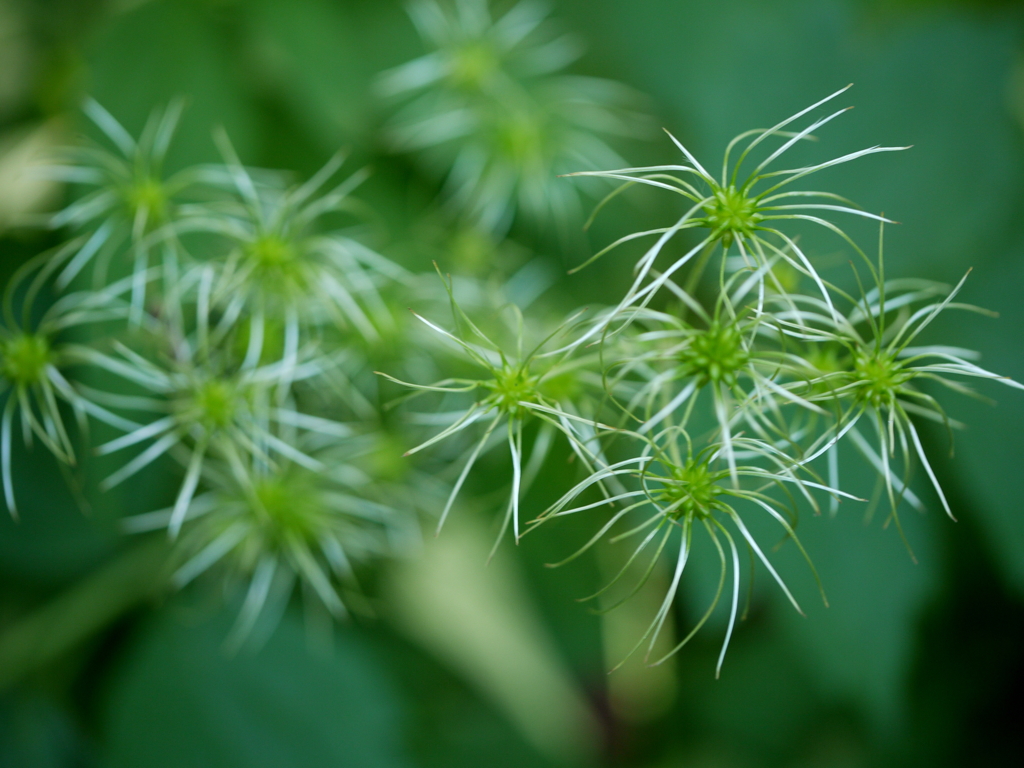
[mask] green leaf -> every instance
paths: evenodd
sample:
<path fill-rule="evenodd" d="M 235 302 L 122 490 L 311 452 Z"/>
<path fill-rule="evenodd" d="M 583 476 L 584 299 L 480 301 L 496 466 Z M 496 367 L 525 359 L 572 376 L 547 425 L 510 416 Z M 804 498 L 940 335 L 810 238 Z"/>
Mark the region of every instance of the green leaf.
<path fill-rule="evenodd" d="M 9 696 L 0 701 L 0 766 L 7 768 L 66 768 L 87 764 L 84 756 L 86 752 L 84 740 L 69 715 L 55 706 L 49 701 L 32 694 L 25 694 L 18 696 Z"/>
<path fill-rule="evenodd" d="M 995 382 L 968 382 L 984 396 L 997 400 L 995 404 L 945 392 L 934 393 L 944 396 L 951 416 L 966 423 L 967 428 L 954 434 L 955 457 L 940 462 L 937 469 L 965 509 L 957 515 L 968 515 L 980 526 L 983 537 L 1008 581 L 1019 594 L 1024 595 L 1024 521 L 1020 501 L 1024 496 L 1024 474 L 1021 469 L 1021 458 L 1024 454 L 1024 392 L 999 385 Z M 981 353 L 980 366 L 1020 382 L 1024 381 L 1024 358 L 1021 354 L 1021 332 L 1024 327 L 1024 306 L 1021 302 L 1020 288 L 1024 283 L 1024 263 L 1021 259 L 1023 244 L 1007 250 L 1003 258 L 979 267 L 970 277 L 961 296 L 962 300 L 999 312 L 998 319 L 957 313 L 941 319 L 927 341 L 973 348 Z M 948 446 L 948 438 L 940 433 L 936 442 L 943 447 Z"/>
<path fill-rule="evenodd" d="M 207 4 L 165 1 L 142 4 L 107 21 L 87 46 L 86 59 L 89 66 L 88 93 L 110 111 L 136 137 L 153 109 L 181 95 L 186 98 L 187 110 L 169 154 L 169 164 L 173 166 L 219 159 L 210 136 L 214 126 L 224 125 L 240 157 L 250 159 L 261 127 L 254 109 L 246 95 L 236 51 L 229 45 L 230 37 L 216 23 L 212 13 L 202 8 Z"/>
<path fill-rule="evenodd" d="M 915 631 L 923 613 L 940 586 L 941 554 L 937 545 L 936 526 L 956 525 L 945 516 L 940 504 L 917 482 L 913 486 L 930 510 L 923 515 L 905 504 L 900 509 L 900 522 L 918 563 L 914 562 L 893 524 L 884 525 L 889 512 L 884 496 L 870 523 L 865 521 L 866 504 L 844 500 L 836 516 L 803 516 L 796 531 L 819 571 L 829 602 L 827 609 L 810 588 L 799 595 L 807 617 L 796 614 L 777 590 L 773 590 L 776 617 L 822 698 L 836 704 L 851 704 L 861 709 L 878 735 L 895 736 L 906 712 L 905 692 L 916 647 Z M 852 450 L 845 451 L 840 462 L 844 490 L 869 498 L 878 476 Z M 787 571 L 793 572 L 799 560 L 788 543 L 778 559 L 794 561 Z M 914 477 L 926 481 L 921 470 Z"/>
<path fill-rule="evenodd" d="M 331 653 L 318 653 L 308 648 L 301 618 L 288 613 L 261 651 L 246 650 L 229 657 L 222 647 L 233 618 L 225 613 L 199 621 L 172 608 L 156 615 L 133 640 L 115 673 L 102 717 L 110 766 L 132 768 L 199 766 L 211 768 L 350 765 L 371 768 L 390 768 L 407 765 L 402 751 L 400 709 L 381 661 L 355 627 L 340 627 Z"/>
<path fill-rule="evenodd" d="M 271 92 L 285 104 L 299 124 L 327 151 L 335 151 L 343 144 L 359 138 L 366 131 L 371 107 L 369 85 L 372 74 L 359 54 L 358 36 L 346 6 L 322 0 L 299 0 L 285 4 L 262 0 L 246 4 L 252 63 L 259 76 L 261 87 Z"/>

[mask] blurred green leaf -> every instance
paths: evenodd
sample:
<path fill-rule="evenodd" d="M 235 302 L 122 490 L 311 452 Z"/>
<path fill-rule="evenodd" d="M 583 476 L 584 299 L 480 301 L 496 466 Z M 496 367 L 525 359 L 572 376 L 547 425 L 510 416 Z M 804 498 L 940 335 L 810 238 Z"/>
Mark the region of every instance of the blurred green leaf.
<path fill-rule="evenodd" d="M 951 416 L 965 422 L 968 426 L 954 435 L 955 457 L 942 462 L 937 469 L 958 492 L 965 508 L 957 515 L 970 515 L 980 526 L 983 536 L 1007 579 L 1018 593 L 1024 595 L 1024 516 L 1021 512 L 1021 500 L 1024 496 L 1024 473 L 1021 469 L 1021 458 L 1024 454 L 1024 392 L 983 381 L 976 388 L 982 395 L 997 400 L 996 404 L 960 396 L 948 408 Z M 981 352 L 981 366 L 1020 382 L 1024 381 L 1024 356 L 1021 352 L 1024 327 L 1024 306 L 1019 293 L 1024 282 L 1024 242 L 1006 250 L 1002 258 L 979 267 L 969 279 L 961 296 L 962 300 L 999 312 L 998 320 L 961 313 L 943 319 L 932 334 L 945 343 L 964 346 Z M 939 445 L 948 446 L 948 439 L 939 433 Z"/>
<path fill-rule="evenodd" d="M 167 541 L 161 537 L 155 537 L 126 550 L 42 606 L 6 626 L 0 636 L 0 691 L 48 664 L 60 659 L 145 599 L 150 598 L 164 587 L 164 566 L 167 556 Z"/>
<path fill-rule="evenodd" d="M 289 107 L 296 120 L 326 152 L 334 152 L 343 144 L 357 140 L 364 141 L 371 105 L 369 82 L 372 75 L 359 54 L 359 37 L 345 6 L 325 0 L 298 0 L 284 4 L 273 0 L 259 0 L 244 4 L 249 28 L 252 65 L 258 88 L 271 93 Z"/>
<path fill-rule="evenodd" d="M 9 696 L 0 702 L 0 765 L 4 768 L 69 768 L 85 764 L 83 757 L 85 750 L 84 740 L 67 713 L 59 709 L 47 700 L 29 694 L 18 696 Z"/>
<path fill-rule="evenodd" d="M 954 525 L 943 513 L 940 505 L 914 484 L 930 510 L 923 515 L 905 504 L 900 508 L 900 521 L 918 563 L 914 562 L 893 524 L 884 525 L 889 512 L 886 501 L 882 501 L 870 522 L 865 521 L 866 504 L 844 500 L 836 516 L 804 516 L 796 532 L 817 566 L 829 600 L 829 608 L 808 589 L 801 598 L 807 618 L 797 615 L 780 595 L 775 595 L 776 616 L 814 686 L 826 701 L 858 707 L 879 736 L 895 737 L 905 714 L 905 692 L 915 649 L 915 630 L 925 609 L 938 590 L 941 561 L 935 526 Z M 863 497 L 870 497 L 877 478 L 864 460 L 850 451 L 841 459 L 843 489 Z M 784 555 L 796 563 L 795 548 L 786 546 Z"/>
<path fill-rule="evenodd" d="M 768 754 L 785 753 L 821 712 L 822 700 L 817 696 L 810 672 L 802 665 L 798 653 L 775 628 L 763 624 L 750 628 L 750 636 L 738 636 L 720 680 L 714 681 L 710 662 L 696 681 L 704 704 L 701 718 L 714 727 L 735 752 L 743 753 L 752 764 L 755 755 L 762 759 Z"/>
<path fill-rule="evenodd" d="M 154 108 L 182 95 L 189 105 L 168 157 L 171 166 L 218 159 L 210 135 L 215 126 L 224 125 L 241 158 L 251 158 L 261 136 L 261 122 L 247 94 L 243 68 L 230 44 L 230 24 L 219 24 L 209 4 L 171 0 L 154 0 L 118 14 L 100 27 L 85 50 L 90 73 L 86 85 L 87 91 L 136 136 Z"/>
<path fill-rule="evenodd" d="M 401 710 L 381 661 L 353 626 L 340 628 L 331 654 L 321 655 L 308 649 L 301 617 L 287 614 L 264 648 L 228 657 L 222 647 L 233 618 L 225 613 L 194 623 L 172 608 L 156 615 L 132 641 L 115 676 L 104 707 L 103 724 L 111 767 L 147 768 L 193 766 L 210 768 L 350 765 L 368 768 L 406 766 L 400 736 Z"/>
<path fill-rule="evenodd" d="M 72 492 L 73 484 L 83 482 L 81 477 L 71 473 L 71 484 L 59 470 L 57 462 L 38 444 L 32 451 L 19 447 L 13 451 L 13 471 L 21 518 L 15 521 L 7 511 L 6 505 L 0 502 L 0 576 L 34 582 L 42 586 L 55 586 L 82 574 L 112 552 L 120 537 L 108 516 L 87 516 Z"/>
<path fill-rule="evenodd" d="M 403 631 L 467 680 L 498 707 L 537 751 L 554 760 L 581 761 L 593 753 L 597 724 L 586 701 L 537 616 L 514 565 L 501 550 L 489 561 L 490 536 L 465 515 L 449 521 L 442 534 L 425 546 L 422 557 L 404 563 L 393 569 L 387 594 L 393 617 Z"/>

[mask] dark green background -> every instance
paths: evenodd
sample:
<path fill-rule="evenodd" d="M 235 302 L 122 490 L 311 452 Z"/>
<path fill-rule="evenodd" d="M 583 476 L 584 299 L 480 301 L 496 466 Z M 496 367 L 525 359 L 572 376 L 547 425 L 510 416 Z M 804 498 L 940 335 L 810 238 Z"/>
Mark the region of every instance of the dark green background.
<path fill-rule="evenodd" d="M 713 629 L 678 658 L 675 702 L 662 714 L 639 725 L 610 715 L 597 621 L 572 602 L 597 579 L 592 565 L 552 572 L 540 566 L 566 550 L 560 539 L 526 541 L 516 553 L 532 605 L 556 642 L 558 662 L 599 713 L 598 764 L 641 766 L 907 766 L 1018 765 L 1024 752 L 1024 396 L 991 386 L 997 407 L 950 395 L 950 414 L 968 423 L 949 460 L 945 435 L 928 432 L 930 449 L 959 523 L 938 512 L 904 514 L 919 564 L 914 565 L 894 532 L 853 512 L 802 522 L 802 536 L 826 583 L 832 605 L 800 619 L 766 588 L 734 641 L 720 682 L 712 678 L 719 633 Z M 528 744 L 492 698 L 384 619 L 341 626 L 332 655 L 307 650 L 300 611 L 290 614 L 260 654 L 226 658 L 219 647 L 229 621 L 208 597 L 121 598 L 101 573 L 125 548 L 112 523 L 127 498 L 111 494 L 85 519 L 40 450 L 16 461 L 23 521 L 0 518 L 0 766 L 540 766 L 556 764 Z M 1024 11 L 1011 2 L 560 0 L 554 16 L 589 44 L 575 71 L 620 79 L 647 94 L 657 118 L 702 157 L 717 157 L 732 134 L 777 120 L 851 81 L 856 87 L 842 98 L 857 108 L 824 130 L 819 151 L 831 156 L 873 144 L 914 145 L 908 152 L 874 157 L 829 172 L 828 188 L 903 222 L 886 233 L 889 272 L 954 282 L 973 267 L 963 296 L 1001 313 L 997 320 L 966 314 L 936 322 L 929 340 L 979 349 L 985 366 L 1024 381 L 1024 164 Z M 82 127 L 74 109 L 90 93 L 135 132 L 153 107 L 184 93 L 190 103 L 171 160 L 174 165 L 217 159 L 209 131 L 224 124 L 246 163 L 311 172 L 342 144 L 377 171 L 362 193 L 382 216 L 375 236 L 382 251 L 421 271 L 448 251 L 413 222 L 431 206 L 437 183 L 382 147 L 378 129 L 386 115 L 369 90 L 374 74 L 423 52 L 400 3 L 381 0 L 197 0 L 1 2 L 0 29 L 0 148 L 50 120 Z M 12 633 L 68 590 L 84 593 L 88 610 L 107 611 L 101 631 L 29 669 L 5 668 L 32 656 L 10 652 Z M 604 300 L 627 265 L 609 260 L 556 286 L 565 305 Z M 0 230 L 0 275 L 53 241 L 45 233 Z M 519 227 L 511 235 L 561 266 L 578 261 L 561 243 Z M 567 249 L 589 252 L 631 214 L 627 205 Z M 622 149 L 637 163 L 671 157 L 667 139 Z M 168 490 L 155 474 L 132 491 L 158 503 Z M 59 603 L 54 626 L 69 626 L 80 617 Z M 813 584 L 797 582 L 803 597 L 813 597 Z"/>

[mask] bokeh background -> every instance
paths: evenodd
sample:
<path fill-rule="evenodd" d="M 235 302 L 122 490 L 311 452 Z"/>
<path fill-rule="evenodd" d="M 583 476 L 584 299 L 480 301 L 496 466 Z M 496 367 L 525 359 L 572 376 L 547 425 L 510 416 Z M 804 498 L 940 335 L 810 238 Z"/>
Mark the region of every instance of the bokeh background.
<path fill-rule="evenodd" d="M 221 646 L 232 617 L 213 594 L 174 595 L 161 588 L 162 542 L 127 542 L 115 525 L 125 506 L 157 508 L 174 489 L 155 476 L 97 501 L 86 518 L 42 450 L 19 459 L 17 480 L 25 508 L 19 524 L 0 514 L 0 766 L 256 767 L 263 766 L 905 766 L 1020 765 L 1024 746 L 1024 397 L 1001 389 L 997 405 L 961 398 L 946 401 L 969 428 L 957 434 L 952 459 L 944 433 L 928 430 L 929 447 L 959 523 L 933 511 L 904 515 L 916 565 L 894 532 L 855 513 L 802 521 L 802 533 L 832 600 L 802 619 L 766 588 L 733 640 L 721 680 L 713 679 L 720 632 L 709 631 L 670 663 L 652 670 L 635 663 L 607 675 L 652 608 L 644 599 L 602 618 L 572 600 L 593 590 L 615 563 L 599 556 L 570 569 L 543 568 L 567 551 L 573 532 L 526 539 L 485 567 L 492 511 L 472 510 L 415 558 L 383 568 L 369 588 L 378 616 L 337 627 L 332 648 L 310 647 L 298 604 L 261 651 L 227 656 Z M 1017 3 L 908 0 L 558 0 L 553 16 L 588 45 L 573 71 L 621 80 L 649 97 L 649 111 L 701 157 L 715 157 L 739 130 L 770 124 L 846 84 L 856 109 L 826 130 L 829 156 L 874 144 L 914 145 L 908 152 L 871 158 L 832 172 L 828 187 L 903 222 L 886 233 L 888 271 L 954 282 L 972 267 L 964 296 L 1001 314 L 997 320 L 967 314 L 936 323 L 931 339 L 981 350 L 985 366 L 1024 381 L 1024 10 Z M 390 111 L 371 88 L 377 74 L 424 52 L 401 3 L 390 0 L 0 0 L 0 278 L 53 242 L 50 235 L 18 226 L 23 217 L 58 206 L 65 192 L 21 172 L 33 157 L 87 129 L 76 108 L 89 93 L 136 133 L 152 109 L 181 94 L 189 101 L 171 164 L 218 160 L 210 131 L 223 124 L 247 164 L 311 173 L 342 145 L 375 170 L 361 195 L 378 213 L 375 237 L 382 252 L 421 272 L 436 258 L 447 271 L 511 273 L 536 253 L 559 275 L 617 232 L 659 212 L 626 206 L 609 213 L 587 234 L 573 221 L 569 236 L 512 226 L 512 244 L 496 248 L 446 227 L 435 203 L 440 184 L 380 139 Z M 629 266 L 611 259 L 551 287 L 552 300 L 567 307 L 614 298 L 614 281 Z M 659 135 L 617 148 L 633 162 L 664 161 L 672 147 Z"/>

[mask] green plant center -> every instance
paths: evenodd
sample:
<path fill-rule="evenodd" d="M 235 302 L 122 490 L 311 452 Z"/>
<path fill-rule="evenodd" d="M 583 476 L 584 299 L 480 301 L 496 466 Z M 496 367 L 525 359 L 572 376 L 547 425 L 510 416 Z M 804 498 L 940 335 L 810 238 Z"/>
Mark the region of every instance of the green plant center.
<path fill-rule="evenodd" d="M 150 221 L 161 221 L 166 208 L 167 198 L 163 185 L 157 178 L 148 177 L 138 181 L 127 190 L 126 199 L 129 210 L 133 217 L 140 212 L 145 212 Z"/>
<path fill-rule="evenodd" d="M 736 235 L 749 235 L 764 217 L 759 212 L 755 201 L 731 185 L 716 192 L 713 200 L 706 208 L 708 225 L 722 237 L 724 243 L 727 247 Z"/>
<path fill-rule="evenodd" d="M 497 372 L 495 378 L 485 385 L 493 391 L 490 399 L 499 409 L 508 414 L 517 416 L 522 415 L 524 408 L 520 402 L 538 402 L 537 379 L 531 376 L 521 368 L 506 368 Z"/>
<path fill-rule="evenodd" d="M 674 519 L 691 518 L 705 518 L 711 514 L 715 500 L 724 490 L 718 482 L 729 473 L 720 471 L 712 471 L 707 462 L 690 459 L 683 466 L 671 468 L 671 478 L 665 482 L 660 494 L 660 500 L 674 508 L 667 514 Z"/>
<path fill-rule="evenodd" d="M 860 383 L 859 396 L 876 407 L 890 402 L 900 387 L 913 378 L 913 373 L 904 369 L 900 361 L 886 352 L 874 352 L 867 353 L 857 353 L 854 358 L 854 371 Z"/>
<path fill-rule="evenodd" d="M 226 381 L 214 379 L 200 383 L 190 395 L 184 398 L 179 407 L 179 417 L 184 421 L 198 423 L 209 432 L 214 432 L 228 427 L 236 417 L 241 394 L 236 386 Z"/>
<path fill-rule="evenodd" d="M 244 252 L 251 268 L 250 275 L 252 284 L 260 291 L 269 296 L 278 297 L 285 295 L 305 294 L 308 288 L 307 281 L 308 274 L 303 259 L 303 253 L 301 245 L 275 234 L 263 234 L 245 246 Z"/>
<path fill-rule="evenodd" d="M 697 376 L 699 385 L 724 383 L 728 386 L 735 386 L 739 370 L 748 362 L 749 356 L 743 344 L 743 337 L 738 327 L 734 324 L 723 324 L 715 322 L 706 330 L 694 334 L 689 345 L 678 356 L 688 375 Z"/>
<path fill-rule="evenodd" d="M 497 128 L 496 145 L 499 149 L 501 154 L 509 159 L 514 165 L 523 166 L 535 161 L 541 156 L 544 143 L 542 122 L 527 115 L 514 115 L 504 120 Z"/>
<path fill-rule="evenodd" d="M 282 273 L 286 271 L 299 260 L 299 252 L 293 244 L 276 235 L 264 235 L 259 237 L 247 246 L 246 252 L 258 270 L 269 273 Z"/>
<path fill-rule="evenodd" d="M 260 480 L 254 485 L 255 503 L 266 525 L 269 537 L 279 543 L 300 541 L 307 542 L 316 540 L 324 526 L 325 510 L 318 495 L 308 483 L 299 481 L 291 477 L 279 477 Z"/>
<path fill-rule="evenodd" d="M 453 53 L 450 63 L 449 78 L 454 86 L 468 90 L 481 90 L 499 68 L 499 60 L 492 47 L 482 42 L 475 41 L 464 45 Z"/>
<path fill-rule="evenodd" d="M 30 386 L 40 382 L 45 378 L 45 370 L 52 357 L 49 343 L 44 337 L 30 334 L 21 334 L 4 342 L 0 342 L 0 372 L 5 379 L 19 387 Z"/>

